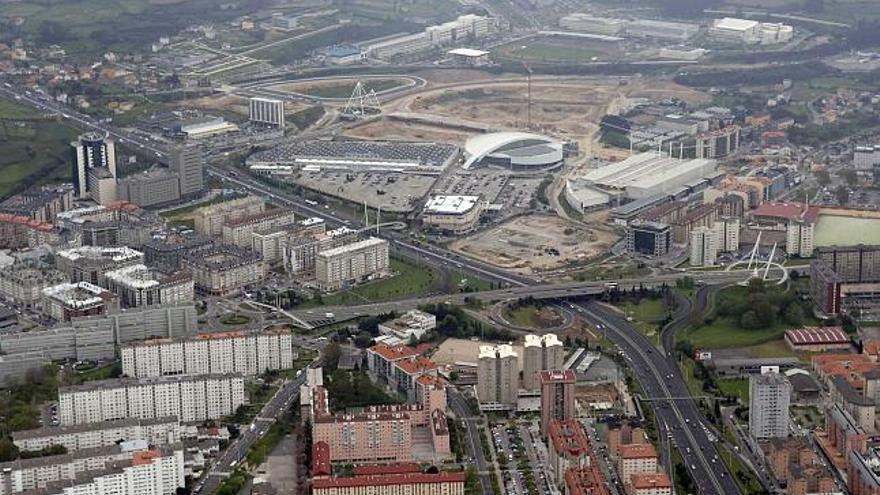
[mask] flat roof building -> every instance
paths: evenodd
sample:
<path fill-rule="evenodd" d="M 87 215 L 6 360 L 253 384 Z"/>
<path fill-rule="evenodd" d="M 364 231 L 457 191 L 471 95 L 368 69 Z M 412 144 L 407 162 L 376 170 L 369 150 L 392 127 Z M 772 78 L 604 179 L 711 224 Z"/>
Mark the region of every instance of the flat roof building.
<path fill-rule="evenodd" d="M 481 196 L 435 195 L 430 198 L 425 205 L 422 215 L 422 222 L 436 229 L 458 235 L 471 231 L 478 225 L 481 213 L 486 208 Z"/>
<path fill-rule="evenodd" d="M 479 351 L 476 392 L 482 408 L 511 408 L 516 404 L 519 381 L 519 366 L 518 361 L 519 357 L 510 345 L 480 345 Z"/>
<path fill-rule="evenodd" d="M 194 285 L 192 275 L 182 272 L 166 275 L 154 272 L 145 265 L 139 264 L 125 267 L 105 273 L 104 278 L 106 288 L 119 296 L 122 305 L 126 307 L 152 306 L 161 304 L 170 305 L 194 302 Z"/>
<path fill-rule="evenodd" d="M 91 283 L 82 281 L 74 283 L 64 283 L 42 289 L 42 312 L 58 321 L 69 321 L 74 318 L 89 316 L 104 315 L 118 309 L 119 305 L 118 298 L 115 294 Z"/>
<path fill-rule="evenodd" d="M 622 161 L 601 167 L 590 172 L 584 176 L 584 180 L 602 189 L 610 191 L 625 191 L 626 196 L 631 199 L 639 199 L 672 193 L 691 182 L 711 175 L 717 170 L 717 163 L 710 159 L 679 159 L 655 152 L 647 152 L 634 155 Z"/>
<path fill-rule="evenodd" d="M 388 273 L 390 263 L 388 242 L 383 239 L 371 238 L 319 252 L 316 258 L 316 281 L 319 288 L 326 291 L 337 290 L 341 288 L 384 276 Z"/>

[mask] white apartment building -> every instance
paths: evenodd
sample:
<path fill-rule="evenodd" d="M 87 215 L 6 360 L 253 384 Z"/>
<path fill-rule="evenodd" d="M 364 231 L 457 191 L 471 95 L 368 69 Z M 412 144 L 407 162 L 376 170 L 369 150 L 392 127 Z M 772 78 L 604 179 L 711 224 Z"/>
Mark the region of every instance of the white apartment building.
<path fill-rule="evenodd" d="M 284 102 L 280 100 L 257 97 L 249 98 L 249 121 L 264 124 L 272 125 L 281 128 L 285 128 Z"/>
<path fill-rule="evenodd" d="M 565 353 L 563 344 L 558 338 L 556 334 L 549 333 L 541 336 L 530 334 L 525 336 L 523 363 L 523 388 L 527 390 L 536 390 L 540 388 L 538 372 L 547 371 L 562 370 L 565 359 Z"/>
<path fill-rule="evenodd" d="M 785 374 L 779 372 L 779 367 L 767 366 L 762 368 L 760 374 L 751 374 L 749 380 L 749 431 L 752 437 L 759 440 L 771 438 L 785 438 L 789 432 L 789 407 L 792 388 L 790 383 Z"/>
<path fill-rule="evenodd" d="M 75 495 L 97 493 L 142 495 L 140 494 L 159 495 L 174 493 L 177 487 L 183 486 L 183 445 L 178 443 L 162 448 L 150 449 L 146 441 L 138 440 L 108 446 L 81 450 L 66 454 L 17 460 L 0 464 L 0 495 L 7 495 L 29 490 L 44 489 L 49 493 L 59 493 Z M 116 483 L 105 491 L 96 492 L 90 491 L 68 490 L 80 483 L 92 480 L 92 476 L 112 472 L 120 466 L 151 466 L 159 476 L 144 485 L 141 478 L 128 480 L 132 489 L 136 488 L 147 491 L 125 491 L 125 483 Z M 153 460 L 158 460 L 159 464 L 153 464 Z"/>
<path fill-rule="evenodd" d="M 853 155 L 853 165 L 856 171 L 870 172 L 873 171 L 874 167 L 880 165 L 880 145 L 876 145 L 874 146 L 861 146 L 855 147 Z"/>
<path fill-rule="evenodd" d="M 198 208 L 193 213 L 195 231 L 203 236 L 217 237 L 223 234 L 222 226 L 226 221 L 256 214 L 264 211 L 265 207 L 265 203 L 261 198 L 254 196 L 248 196 L 231 200 Z"/>
<path fill-rule="evenodd" d="M 486 36 L 489 30 L 489 20 L 485 17 L 472 14 L 460 16 L 455 20 L 438 25 L 428 26 L 425 30 L 425 37 L 435 46 L 440 46 L 454 43 L 458 41 L 481 39 Z"/>
<path fill-rule="evenodd" d="M 109 463 L 102 469 L 90 472 L 80 473 L 74 481 L 63 483 L 50 487 L 51 492 L 61 495 L 172 495 L 177 493 L 177 489 L 185 486 L 184 454 L 182 450 L 153 449 L 142 452 L 135 452 L 130 459 Z"/>
<path fill-rule="evenodd" d="M 270 228 L 295 222 L 295 213 L 291 210 L 278 208 L 255 214 L 228 220 L 222 225 L 222 238 L 223 242 L 250 249 L 253 245 L 252 233 Z"/>
<path fill-rule="evenodd" d="M 803 220 L 793 219 L 788 222 L 786 229 L 786 251 L 789 255 L 802 257 L 804 258 L 812 256 L 814 249 L 814 233 L 815 223 L 808 220 Z"/>
<path fill-rule="evenodd" d="M 94 424 L 43 427 L 38 429 L 13 432 L 12 437 L 14 443 L 20 450 L 35 451 L 54 445 L 62 445 L 70 452 L 87 449 L 116 445 L 120 439 L 127 441 L 134 440 L 144 440 L 150 445 L 166 445 L 181 442 L 181 427 L 176 415 L 151 419 L 140 419 L 130 418 Z"/>
<path fill-rule="evenodd" d="M 133 418 L 148 419 L 175 415 L 183 422 L 205 421 L 233 414 L 238 407 L 246 402 L 243 377 L 237 374 L 218 374 L 173 376 L 138 379 L 125 378 L 95 381 L 81 385 L 64 387 L 59 390 L 58 416 L 60 424 L 65 426 Z"/>
<path fill-rule="evenodd" d="M 105 287 L 119 296 L 122 307 L 133 307 L 150 306 L 159 304 L 174 305 L 194 302 L 194 283 L 191 275 L 184 272 L 179 272 L 169 276 L 158 276 L 145 265 L 139 264 L 125 267 L 105 273 L 104 278 Z"/>
<path fill-rule="evenodd" d="M 689 236 L 690 250 L 689 264 L 692 266 L 713 266 L 716 262 L 719 242 L 716 231 L 707 227 L 697 227 L 691 231 Z"/>
<path fill-rule="evenodd" d="M 380 59 L 391 59 L 397 57 L 407 56 L 429 51 L 434 47 L 431 41 L 426 35 L 424 31 L 419 33 L 402 35 L 378 40 L 364 46 L 363 51 L 372 57 Z"/>
<path fill-rule="evenodd" d="M 316 259 L 316 274 L 317 284 L 320 289 L 326 291 L 338 290 L 343 287 L 383 276 L 388 273 L 390 265 L 389 250 L 388 242 L 382 239 L 372 238 L 345 245 L 325 251 L 319 252 Z"/>
<path fill-rule="evenodd" d="M 723 253 L 727 252 L 738 253 L 740 240 L 740 228 L 741 226 L 740 219 L 736 217 L 721 217 L 715 221 L 713 228 L 716 234 L 718 242 L 718 251 Z"/>
<path fill-rule="evenodd" d="M 776 23 L 762 23 L 754 20 L 733 18 L 714 19 L 709 31 L 709 36 L 718 41 L 730 43 L 753 44 L 771 45 L 792 41 L 794 34 L 793 26 Z"/>
<path fill-rule="evenodd" d="M 330 231 L 324 231 L 324 226 L 315 224 L 301 231 L 296 232 L 285 239 L 282 246 L 283 264 L 287 272 L 306 278 L 314 276 L 316 267 L 317 253 L 355 242 L 357 238 L 357 232 L 344 226 Z"/>
<path fill-rule="evenodd" d="M 477 376 L 477 396 L 482 408 L 493 409 L 491 408 L 503 409 L 513 407 L 517 400 L 519 373 L 518 356 L 510 345 L 481 345 L 479 349 Z"/>
<path fill-rule="evenodd" d="M 36 263 L 16 263 L 3 269 L 0 273 L 0 294 L 26 306 L 33 306 L 40 302 L 43 289 L 60 284 L 69 280 L 66 274 L 61 271 L 42 266 Z"/>
<path fill-rule="evenodd" d="M 417 310 L 409 310 L 400 317 L 379 324 L 378 327 L 379 332 L 384 335 L 393 335 L 407 342 L 410 338 L 421 339 L 428 332 L 436 328 L 436 317 L 432 314 Z"/>
<path fill-rule="evenodd" d="M 136 378 L 143 378 L 174 375 L 196 375 L 236 373 L 247 376 L 259 374 L 266 371 L 292 368 L 297 357 L 291 333 L 282 331 L 264 331 L 258 333 L 232 332 L 199 334 L 192 337 L 179 339 L 158 339 L 129 343 L 120 347 L 123 375 Z"/>

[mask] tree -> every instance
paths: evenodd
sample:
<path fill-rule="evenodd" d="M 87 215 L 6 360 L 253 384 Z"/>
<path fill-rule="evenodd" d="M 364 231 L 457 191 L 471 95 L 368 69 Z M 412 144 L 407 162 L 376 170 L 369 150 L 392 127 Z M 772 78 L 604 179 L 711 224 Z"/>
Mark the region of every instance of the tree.
<path fill-rule="evenodd" d="M 745 329 L 756 329 L 760 327 L 760 323 L 756 314 L 754 310 L 744 312 L 740 320 L 740 326 Z"/>
<path fill-rule="evenodd" d="M 341 355 L 341 348 L 339 344 L 335 342 L 332 342 L 324 348 L 322 362 L 323 367 L 328 371 L 332 371 L 337 368 Z"/>
<path fill-rule="evenodd" d="M 831 180 L 829 172 L 825 170 L 821 170 L 814 173 L 817 183 L 821 186 L 826 186 L 830 184 Z"/>
<path fill-rule="evenodd" d="M 800 326 L 803 324 L 804 316 L 804 312 L 799 304 L 794 303 L 789 305 L 785 312 L 784 317 L 787 324 L 794 326 Z"/>
<path fill-rule="evenodd" d="M 841 184 L 835 190 L 835 197 L 840 205 L 844 205 L 848 203 L 850 194 L 849 190 L 846 186 Z"/>
<path fill-rule="evenodd" d="M 16 460 L 18 458 L 19 450 L 17 446 L 13 443 L 11 439 L 7 437 L 2 437 L 4 438 L 0 438 L 0 461 L 5 462 Z"/>
<path fill-rule="evenodd" d="M 64 24 L 58 21 L 46 20 L 40 23 L 38 30 L 39 35 L 43 42 L 50 44 L 55 44 L 64 42 L 70 39 L 71 36 L 69 28 Z"/>
<path fill-rule="evenodd" d="M 849 186 L 856 186 L 858 183 L 858 175 L 856 171 L 852 169 L 847 169 L 840 173 Z"/>
<path fill-rule="evenodd" d="M 758 323 L 758 328 L 766 328 L 772 326 L 776 320 L 776 312 L 773 306 L 766 300 L 761 300 L 754 304 L 754 310 Z"/>

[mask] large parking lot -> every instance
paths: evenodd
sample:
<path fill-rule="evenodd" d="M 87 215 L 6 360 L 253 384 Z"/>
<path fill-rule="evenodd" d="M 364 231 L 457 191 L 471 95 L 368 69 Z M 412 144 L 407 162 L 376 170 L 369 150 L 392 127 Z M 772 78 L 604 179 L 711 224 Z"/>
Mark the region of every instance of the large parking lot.
<path fill-rule="evenodd" d="M 383 211 L 405 213 L 411 211 L 418 206 L 436 180 L 436 176 L 430 175 L 407 174 L 396 172 L 354 172 L 342 170 L 323 170 L 319 171 L 303 171 L 292 177 L 292 181 L 309 188 L 331 196 L 338 197 L 359 204 L 367 203 L 370 208 L 379 208 Z"/>

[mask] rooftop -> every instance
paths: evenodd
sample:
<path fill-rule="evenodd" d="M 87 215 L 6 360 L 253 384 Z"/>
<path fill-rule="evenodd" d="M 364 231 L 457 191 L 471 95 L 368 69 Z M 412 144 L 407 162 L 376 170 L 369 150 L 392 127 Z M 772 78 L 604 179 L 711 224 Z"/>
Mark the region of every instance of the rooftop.
<path fill-rule="evenodd" d="M 721 19 L 716 19 L 713 23 L 713 27 L 717 29 L 740 31 L 744 31 L 755 28 L 760 24 L 758 21 L 743 19 L 726 17 Z"/>
<path fill-rule="evenodd" d="M 635 473 L 631 475 L 631 484 L 634 489 L 650 489 L 654 488 L 661 489 L 667 489 L 672 487 L 671 481 L 669 477 L 666 473 Z"/>
<path fill-rule="evenodd" d="M 814 205 L 806 205 L 802 203 L 785 203 L 765 202 L 752 212 L 752 217 L 762 217 L 777 218 L 787 220 L 802 220 L 810 222 L 814 222 L 818 217 L 820 213 L 820 208 Z"/>
<path fill-rule="evenodd" d="M 443 483 L 464 483 L 465 477 L 464 472 L 441 472 L 436 474 L 410 473 L 393 474 L 317 479 L 312 482 L 313 488 L 320 489 L 338 488 L 384 486 Z"/>
<path fill-rule="evenodd" d="M 570 369 L 558 371 L 540 371 L 539 374 L 540 383 L 563 382 L 570 382 L 574 383 L 576 380 L 576 375 L 574 371 Z"/>
<path fill-rule="evenodd" d="M 484 56 L 489 54 L 490 52 L 482 50 L 466 48 L 457 48 L 448 51 L 447 53 L 451 55 L 461 56 L 468 57 L 479 57 Z"/>
<path fill-rule="evenodd" d="M 511 345 L 504 344 L 500 345 L 479 345 L 479 359 L 487 358 L 491 359 L 498 358 L 518 357 L 518 356 Z"/>
<path fill-rule="evenodd" d="M 390 346 L 380 343 L 367 350 L 377 354 L 388 360 L 393 361 L 418 356 L 418 353 L 416 349 L 404 345 Z"/>
<path fill-rule="evenodd" d="M 789 330 L 785 332 L 785 339 L 795 345 L 830 344 L 842 344 L 850 342 L 849 336 L 843 330 L 840 326 L 834 326 L 830 327 L 808 327 L 797 329 Z"/>
<path fill-rule="evenodd" d="M 588 455 L 590 451 L 590 446 L 589 441 L 581 423 L 575 419 L 567 420 L 553 420 L 549 423 L 548 430 L 549 437 L 557 453 L 564 454 L 568 456 L 577 457 Z"/>
<path fill-rule="evenodd" d="M 121 388 L 131 386 L 138 386 L 160 384 L 188 382 L 192 382 L 204 380 L 214 380 L 236 378 L 241 378 L 241 374 L 232 373 L 228 374 L 179 375 L 175 376 L 169 376 L 151 377 L 138 379 L 132 378 L 115 378 L 88 382 L 78 385 L 65 386 L 59 388 L 59 394 L 80 392 L 96 390 L 102 390 L 110 388 Z"/>
<path fill-rule="evenodd" d="M 625 444 L 619 446 L 620 457 L 624 459 L 637 459 L 657 457 L 657 453 L 653 445 L 649 444 Z"/>
<path fill-rule="evenodd" d="M 540 336 L 532 334 L 525 335 L 524 347 L 548 347 L 561 346 L 563 345 L 556 334 L 548 333 Z"/>
<path fill-rule="evenodd" d="M 423 212 L 433 214 L 462 214 L 467 212 L 474 208 L 480 202 L 480 196 L 443 195 L 431 196 L 426 204 Z"/>

